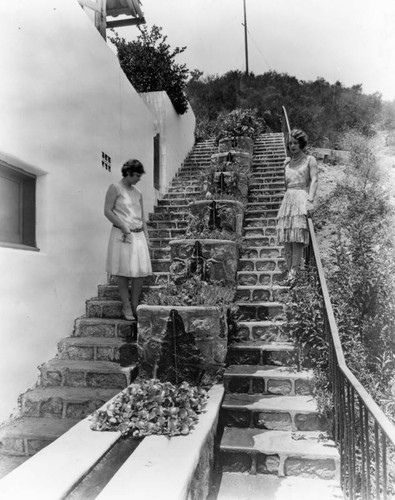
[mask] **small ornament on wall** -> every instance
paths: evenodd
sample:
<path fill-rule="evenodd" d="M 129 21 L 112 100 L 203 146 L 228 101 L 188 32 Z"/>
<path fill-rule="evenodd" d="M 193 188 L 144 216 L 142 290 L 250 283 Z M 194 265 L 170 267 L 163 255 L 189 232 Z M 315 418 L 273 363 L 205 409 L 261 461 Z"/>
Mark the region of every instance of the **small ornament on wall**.
<path fill-rule="evenodd" d="M 103 151 L 102 153 L 102 167 L 106 169 L 107 171 L 111 172 L 111 157 L 106 154 Z"/>

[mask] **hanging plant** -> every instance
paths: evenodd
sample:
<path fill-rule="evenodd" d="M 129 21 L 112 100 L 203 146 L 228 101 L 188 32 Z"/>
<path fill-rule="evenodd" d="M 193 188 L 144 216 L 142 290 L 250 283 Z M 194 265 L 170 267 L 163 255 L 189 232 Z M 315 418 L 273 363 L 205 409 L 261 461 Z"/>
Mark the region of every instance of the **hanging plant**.
<path fill-rule="evenodd" d="M 161 382 L 156 379 L 144 379 L 130 385 L 108 404 L 105 410 L 96 410 L 92 417 L 91 429 L 97 431 L 119 431 L 123 435 L 131 435 L 134 439 L 155 434 L 171 436 L 187 435 L 196 424 L 198 420 L 198 416 L 204 409 L 207 403 L 208 395 L 205 389 L 193 386 L 184 381 L 178 387 L 169 382 Z"/>

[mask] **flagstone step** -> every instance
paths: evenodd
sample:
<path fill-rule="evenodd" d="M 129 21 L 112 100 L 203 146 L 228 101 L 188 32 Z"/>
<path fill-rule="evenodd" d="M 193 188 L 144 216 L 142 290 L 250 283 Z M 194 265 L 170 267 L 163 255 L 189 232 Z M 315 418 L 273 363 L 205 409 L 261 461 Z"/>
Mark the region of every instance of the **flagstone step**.
<path fill-rule="evenodd" d="M 125 367 L 121 367 L 119 363 L 108 361 L 70 360 L 57 358 L 53 358 L 39 366 L 39 385 L 42 387 L 57 387 L 61 386 L 87 388 L 113 388 L 120 390 L 124 388 L 128 385 L 136 378 L 138 369 L 135 363 Z"/>
<path fill-rule="evenodd" d="M 296 367 L 298 351 L 294 343 L 285 337 L 277 337 L 284 340 L 266 340 L 266 336 L 262 335 L 260 337 L 238 342 L 233 342 L 228 346 L 227 361 L 227 365 L 254 365 L 265 366 L 263 365 Z M 255 324 L 257 328 L 257 321 Z"/>
<path fill-rule="evenodd" d="M 274 474 L 280 477 L 291 476 L 314 477 L 327 480 L 333 480 L 339 478 L 339 455 L 335 443 L 324 436 L 319 432 L 287 432 L 272 430 L 242 429 L 226 428 L 224 432 L 220 446 L 222 467 L 225 472 L 244 472 L 252 474 Z"/>
<path fill-rule="evenodd" d="M 245 237 L 269 236 L 275 236 L 277 233 L 277 228 L 273 226 L 267 227 L 261 226 L 263 227 L 253 226 L 246 226 L 245 225 L 244 230 Z"/>
<path fill-rule="evenodd" d="M 157 201 L 157 205 L 160 206 L 172 207 L 175 206 L 179 208 L 181 207 L 184 208 L 188 207 L 189 203 L 185 198 L 172 198 L 170 199 L 162 199 Z"/>
<path fill-rule="evenodd" d="M 119 318 L 92 318 L 84 316 L 76 319 L 74 326 L 73 336 L 78 337 L 95 337 L 116 338 L 123 339 L 129 342 L 135 341 L 137 337 L 137 322 L 135 321 L 124 320 Z"/>
<path fill-rule="evenodd" d="M 182 220 L 186 218 L 184 217 L 189 214 L 188 205 L 188 203 L 186 203 L 182 205 L 155 205 L 154 209 L 154 213 L 157 214 L 169 214 L 171 215 L 170 220 L 177 218 Z"/>
<path fill-rule="evenodd" d="M 272 319 L 283 319 L 284 315 L 284 306 L 282 303 L 278 302 L 260 301 L 262 302 L 237 302 L 237 311 L 236 316 L 238 321 L 242 321 L 251 320 L 256 321 Z"/>
<path fill-rule="evenodd" d="M 257 395 L 247 394 L 226 394 L 221 409 L 221 420 L 225 426 L 230 427 L 247 428 L 251 428 L 286 431 L 327 431 L 329 422 L 318 410 L 317 405 L 312 396 Z"/>
<path fill-rule="evenodd" d="M 274 231 L 271 235 L 265 236 L 251 236 L 247 234 L 244 238 L 244 241 L 248 247 L 263 247 L 278 246 L 277 243 L 276 234 Z"/>
<path fill-rule="evenodd" d="M 226 392 L 231 393 L 266 394 L 287 395 L 311 395 L 313 388 L 313 372 L 305 370 L 298 373 L 294 368 L 286 366 L 260 365 L 230 365 L 226 370 L 224 374 L 224 381 Z"/>
<path fill-rule="evenodd" d="M 285 279 L 286 274 L 279 270 L 264 270 L 256 271 L 237 271 L 237 282 L 239 286 L 263 286 L 272 287 L 277 285 L 281 286 L 281 282 Z"/>
<path fill-rule="evenodd" d="M 187 221 L 183 220 L 176 220 L 162 221 L 160 220 L 156 221 L 152 220 L 147 222 L 147 226 L 149 230 L 185 230 L 185 229 L 187 225 Z"/>
<path fill-rule="evenodd" d="M 162 260 L 160 261 L 166 260 L 170 260 L 170 246 L 163 248 L 155 248 L 151 247 L 150 250 L 151 261 L 154 260 Z"/>
<path fill-rule="evenodd" d="M 168 273 L 170 268 L 170 260 L 166 259 L 151 259 L 151 263 L 152 267 L 154 273 Z"/>
<path fill-rule="evenodd" d="M 238 270 L 241 277 L 248 273 L 254 274 L 259 273 L 272 273 L 277 276 L 282 275 L 285 270 L 285 260 L 280 257 L 269 257 L 265 258 L 256 258 L 246 259 L 248 258 L 239 259 L 238 266 Z"/>
<path fill-rule="evenodd" d="M 253 286 L 249 285 L 245 286 L 239 285 L 236 287 L 236 291 L 235 300 L 238 302 L 257 302 L 261 301 L 274 302 L 279 302 L 288 294 L 289 287 L 272 285 L 259 285 Z"/>
<path fill-rule="evenodd" d="M 52 442 L 67 431 L 77 423 L 80 419 L 72 419 L 23 417 L 10 422 L 0 430 L 0 452 L 2 455 L 15 456 L 24 456 L 28 457 L 33 455 Z"/>
<path fill-rule="evenodd" d="M 51 388 L 37 388 L 29 391 L 20 396 L 21 412 L 23 416 L 40 418 L 45 417 L 50 418 L 83 419 L 105 404 L 111 398 L 119 392 L 118 388 L 107 389 L 72 387 L 55 387 Z"/>
<path fill-rule="evenodd" d="M 136 342 L 126 342 L 122 339 L 118 338 L 92 337 L 66 337 L 61 340 L 58 345 L 58 355 L 59 359 L 66 360 L 107 361 L 120 363 L 122 367 L 137 363 L 138 359 L 137 346 Z"/>
<path fill-rule="evenodd" d="M 149 228 L 148 230 L 148 234 L 150 242 L 152 242 L 152 240 L 163 239 L 169 240 L 172 239 L 182 239 L 182 238 L 185 234 L 185 228 L 177 229 L 164 229 L 166 228 L 158 229 L 153 229 Z"/>
<path fill-rule="evenodd" d="M 180 222 L 185 222 L 189 212 L 186 211 L 182 212 L 174 212 L 166 210 L 164 210 L 164 207 L 161 207 L 161 212 L 150 213 L 149 216 L 149 221 L 156 222 L 167 222 L 171 221 Z"/>
<path fill-rule="evenodd" d="M 247 245 L 242 248 L 240 256 L 242 260 L 249 259 L 267 259 L 280 258 L 283 254 L 283 247 L 277 245 L 269 246 L 261 245 L 263 246 L 248 246 L 248 240 Z"/>
<path fill-rule="evenodd" d="M 270 219 L 272 218 L 276 218 L 278 213 L 278 210 L 265 210 L 259 206 L 261 204 L 255 204 L 251 207 L 247 207 L 247 209 L 245 213 L 245 219 L 261 217 L 262 218 Z"/>
<path fill-rule="evenodd" d="M 275 218 L 267 219 L 265 219 L 257 217 L 249 217 L 244 220 L 244 229 L 257 227 L 258 228 L 264 228 L 269 227 L 276 228 L 277 222 Z"/>

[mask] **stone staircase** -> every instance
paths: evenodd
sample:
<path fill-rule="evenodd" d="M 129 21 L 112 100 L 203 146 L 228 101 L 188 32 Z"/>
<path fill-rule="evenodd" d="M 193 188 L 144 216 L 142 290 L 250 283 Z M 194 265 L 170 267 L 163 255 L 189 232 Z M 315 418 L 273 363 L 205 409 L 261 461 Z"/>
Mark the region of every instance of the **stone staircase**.
<path fill-rule="evenodd" d="M 136 339 L 137 325 L 133 322 L 120 319 L 122 307 L 117 286 L 110 282 L 98 287 L 98 296 L 86 301 L 86 315 L 75 320 L 73 335 L 59 341 L 57 356 L 38 367 L 39 375 L 36 385 L 18 398 L 18 415 L 0 428 L 0 478 L 53 441 L 108 400 L 133 381 L 138 372 Z M 147 283 L 147 287 L 162 286 L 168 282 L 170 259 L 169 241 L 184 234 L 189 200 L 194 198 L 199 190 L 199 171 L 209 164 L 211 156 L 216 150 L 212 141 L 197 144 L 185 161 L 164 198 L 149 216 L 149 227 L 152 262 L 154 274 Z"/>
<path fill-rule="evenodd" d="M 222 481 L 218 499 L 263 498 L 255 495 L 255 489 L 278 492 L 290 476 L 329 484 L 337 473 L 337 456 L 332 443 L 321 439 L 326 423 L 319 414 L 312 399 L 312 374 L 307 371 L 297 372 L 295 347 L 284 332 L 285 321 L 282 299 L 287 290 L 278 283 L 283 279 L 285 266 L 281 248 L 275 245 L 275 219 L 284 191 L 282 166 L 285 154 L 282 134 L 266 134 L 255 142 L 252 182 L 244 226 L 246 243 L 239 264 L 237 295 L 237 324 L 228 353 L 228 367 L 225 374 L 226 397 L 223 403 L 221 420 L 224 426 L 221 444 Z M 121 319 L 121 303 L 116 285 L 110 282 L 98 287 L 98 296 L 86 302 L 86 316 L 76 319 L 73 335 L 60 341 L 56 358 L 39 367 L 40 374 L 38 384 L 20 397 L 20 416 L 0 431 L 0 475 L 7 472 L 51 442 L 126 386 L 137 375 L 136 324 Z M 184 237 L 188 205 L 201 192 L 200 173 L 210 162 L 211 155 L 218 151 L 212 140 L 196 144 L 173 180 L 166 194 L 149 215 L 148 223 L 153 271 L 153 275 L 146 283 L 146 288 L 160 287 L 168 283 L 170 263 L 170 240 Z M 244 495 L 251 490 L 251 496 Z"/>
<path fill-rule="evenodd" d="M 248 205 L 244 224 L 246 247 L 239 262 L 237 301 L 239 310 L 235 335 L 228 349 L 228 365 L 225 375 L 226 392 L 221 411 L 223 433 L 219 449 L 222 477 L 218 495 L 218 500 L 272 498 L 318 498 L 309 494 L 309 490 L 327 498 L 338 498 L 338 454 L 333 442 L 324 437 L 328 424 L 320 414 L 312 397 L 313 385 L 311 370 L 297 371 L 296 349 L 290 338 L 284 333 L 285 320 L 282 298 L 288 289 L 279 284 L 284 277 L 285 264 L 281 247 L 276 246 L 275 233 L 276 217 L 284 192 L 283 162 L 285 158 L 285 148 L 282 134 L 267 134 L 257 139 L 254 149 L 253 171 Z M 297 485 L 301 486 L 298 497 Z"/>

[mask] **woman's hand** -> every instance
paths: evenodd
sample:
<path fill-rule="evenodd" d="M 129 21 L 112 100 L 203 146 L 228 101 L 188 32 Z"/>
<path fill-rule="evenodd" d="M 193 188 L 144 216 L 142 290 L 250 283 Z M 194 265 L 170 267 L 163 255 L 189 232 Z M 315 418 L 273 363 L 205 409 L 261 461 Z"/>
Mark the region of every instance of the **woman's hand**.
<path fill-rule="evenodd" d="M 124 224 L 123 223 L 120 227 L 120 228 L 123 233 L 123 234 L 127 235 L 131 233 L 131 231 L 128 225 Z"/>

